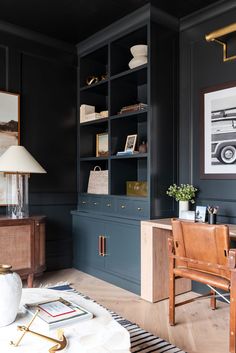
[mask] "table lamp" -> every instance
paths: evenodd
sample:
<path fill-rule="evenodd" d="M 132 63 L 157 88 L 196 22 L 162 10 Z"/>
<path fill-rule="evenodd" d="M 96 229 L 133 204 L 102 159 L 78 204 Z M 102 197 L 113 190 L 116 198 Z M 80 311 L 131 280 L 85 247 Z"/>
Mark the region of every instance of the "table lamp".
<path fill-rule="evenodd" d="M 0 172 L 4 172 L 7 182 L 7 215 L 11 218 L 23 218 L 29 216 L 28 199 L 28 180 L 31 173 L 47 173 L 40 165 L 32 156 L 23 146 L 13 145 L 8 148 L 2 155 L 0 158 Z"/>

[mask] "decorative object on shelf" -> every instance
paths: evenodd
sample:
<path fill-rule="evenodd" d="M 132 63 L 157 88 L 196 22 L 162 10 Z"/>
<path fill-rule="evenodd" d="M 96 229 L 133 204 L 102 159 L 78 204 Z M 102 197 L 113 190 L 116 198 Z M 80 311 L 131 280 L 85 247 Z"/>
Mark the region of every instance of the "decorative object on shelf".
<path fill-rule="evenodd" d="M 109 152 L 108 143 L 108 133 L 103 133 L 99 134 L 96 134 L 96 157 L 101 157 L 108 156 Z"/>
<path fill-rule="evenodd" d="M 148 105 L 144 103 L 139 103 L 135 104 L 127 106 L 122 107 L 120 111 L 119 110 L 119 114 L 128 113 L 142 110 L 146 110 Z"/>
<path fill-rule="evenodd" d="M 11 324 L 15 320 L 19 307 L 22 291 L 22 283 L 20 277 L 17 273 L 11 271 L 12 266 L 8 265 L 0 265 L 0 326 L 5 326 Z"/>
<path fill-rule="evenodd" d="M 14 145 L 18 145 L 20 142 L 20 95 L 7 92 L 0 91 L 0 123 L 1 127 L 0 138 L 0 148 L 1 154 L 6 151 L 9 146 Z M 7 193 L 6 195 L 7 190 L 6 179 L 1 173 L 0 176 L 0 205 L 7 205 Z"/>
<path fill-rule="evenodd" d="M 184 211 L 185 210 L 181 211 L 181 219 L 192 221 L 195 221 L 195 212 L 193 211 L 188 211 L 190 210 Z"/>
<path fill-rule="evenodd" d="M 15 347 L 19 346 L 19 345 L 26 333 L 29 333 L 39 338 L 49 341 L 55 345 L 49 349 L 49 353 L 60 351 L 67 347 L 67 340 L 62 329 L 58 329 L 57 332 L 57 337 L 58 339 L 48 336 L 42 334 L 31 330 L 30 329 L 31 324 L 32 324 L 39 313 L 39 310 L 37 310 L 33 317 L 28 324 L 29 325 L 23 326 L 17 326 L 17 330 L 21 331 L 23 333 L 22 334 L 16 342 L 12 341 L 10 341 L 10 345 L 14 346 Z"/>
<path fill-rule="evenodd" d="M 87 192 L 93 194 L 108 194 L 108 170 L 101 170 L 101 168 L 100 166 L 96 166 L 95 165 L 94 170 L 90 171 L 89 179 L 88 183 L 88 187 Z"/>
<path fill-rule="evenodd" d="M 126 139 L 126 142 L 124 151 L 127 152 L 134 152 L 137 138 L 137 134 L 133 134 L 135 135 L 128 135 Z"/>
<path fill-rule="evenodd" d="M 80 107 L 80 122 L 82 123 L 90 120 L 88 120 L 88 115 L 95 113 L 95 106 L 83 104 Z"/>
<path fill-rule="evenodd" d="M 21 218 L 29 216 L 28 201 L 28 181 L 30 173 L 47 173 L 40 165 L 32 156 L 23 146 L 10 146 L 7 150 L 0 158 L 0 172 L 4 172 L 6 177 L 7 183 L 7 215 L 11 218 Z"/>
<path fill-rule="evenodd" d="M 146 197 L 147 195 L 147 182 L 145 181 L 127 181 L 126 184 L 126 192 L 127 196 L 139 196 Z"/>
<path fill-rule="evenodd" d="M 196 206 L 195 214 L 195 218 L 196 222 L 205 222 L 206 220 L 206 208 L 207 210 L 206 206 Z"/>
<path fill-rule="evenodd" d="M 143 142 L 139 145 L 139 149 L 138 149 L 140 153 L 147 153 L 147 143 L 145 141 L 141 141 Z"/>
<path fill-rule="evenodd" d="M 219 207 L 218 206 L 214 206 L 210 205 L 207 207 L 208 215 L 208 223 L 211 224 L 216 224 L 217 219 L 217 215 Z"/>
<path fill-rule="evenodd" d="M 129 68 L 132 69 L 145 64 L 147 63 L 147 45 L 139 44 L 141 45 L 136 45 L 131 47 L 130 50 L 133 57 L 129 63 Z"/>
<path fill-rule="evenodd" d="M 102 111 L 99 113 L 102 119 L 103 118 L 107 118 L 108 116 L 108 110 L 103 110 L 105 111 Z"/>
<path fill-rule="evenodd" d="M 201 127 L 201 140 L 200 144 L 201 148 L 201 165 L 200 163 L 201 178 L 206 179 L 235 179 L 236 177 L 236 124 L 236 82 L 231 82 L 207 88 L 201 91 L 201 104 L 202 108 L 200 129 Z"/>
<path fill-rule="evenodd" d="M 98 76 L 92 75 L 87 77 L 86 82 L 87 85 L 89 86 L 97 83 L 101 81 L 107 80 L 108 76 L 108 74 L 106 73 L 104 74 L 100 75 L 102 76 Z"/>
<path fill-rule="evenodd" d="M 226 41 L 226 36 L 231 33 L 234 32 L 236 32 L 236 23 L 234 23 L 232 24 L 214 31 L 206 35 L 205 38 L 208 42 L 215 42 L 223 46 L 223 62 L 225 62 L 236 59 L 236 55 L 233 55 L 228 57 L 227 54 L 228 50 L 227 49 L 228 44 Z M 219 38 L 223 38 L 224 39 L 219 39 Z"/>
<path fill-rule="evenodd" d="M 88 76 L 86 80 L 86 84 L 90 86 L 91 85 L 99 82 L 99 78 L 97 76 L 91 75 L 92 76 Z"/>
<path fill-rule="evenodd" d="M 195 193 L 199 190 L 192 185 L 188 184 L 180 184 L 180 186 L 178 186 L 174 184 L 170 186 L 166 192 L 168 196 L 175 198 L 176 201 L 179 201 L 179 218 L 181 218 L 181 212 L 184 211 L 188 211 L 189 209 L 189 202 L 194 203 L 195 201 L 194 202 Z"/>

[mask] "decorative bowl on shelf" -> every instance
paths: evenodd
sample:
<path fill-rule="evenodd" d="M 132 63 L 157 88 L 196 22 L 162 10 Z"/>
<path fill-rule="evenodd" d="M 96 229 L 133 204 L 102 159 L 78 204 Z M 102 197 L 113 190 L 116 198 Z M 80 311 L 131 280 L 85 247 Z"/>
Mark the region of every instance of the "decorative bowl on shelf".
<path fill-rule="evenodd" d="M 147 45 L 139 44 L 141 45 L 135 45 L 130 48 L 131 53 L 134 57 L 143 56 L 147 56 Z"/>

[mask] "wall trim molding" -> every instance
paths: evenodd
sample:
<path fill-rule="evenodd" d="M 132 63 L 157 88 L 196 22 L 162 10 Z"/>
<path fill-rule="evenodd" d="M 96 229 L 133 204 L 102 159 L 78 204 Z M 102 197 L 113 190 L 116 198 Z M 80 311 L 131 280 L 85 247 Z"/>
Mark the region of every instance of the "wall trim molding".
<path fill-rule="evenodd" d="M 0 20 L 0 31 L 20 37 L 24 39 L 33 41 L 48 46 L 53 47 L 57 49 L 76 54 L 76 47 L 73 45 L 68 43 L 48 36 L 32 30 L 27 29 L 23 27 L 3 21 Z"/>
<path fill-rule="evenodd" d="M 209 20 L 224 13 L 236 8 L 236 4 L 235 0 L 229 0 L 226 2 L 223 0 L 221 0 L 216 3 L 208 6 L 180 19 L 180 32 L 188 29 L 201 23 L 202 22 Z"/>

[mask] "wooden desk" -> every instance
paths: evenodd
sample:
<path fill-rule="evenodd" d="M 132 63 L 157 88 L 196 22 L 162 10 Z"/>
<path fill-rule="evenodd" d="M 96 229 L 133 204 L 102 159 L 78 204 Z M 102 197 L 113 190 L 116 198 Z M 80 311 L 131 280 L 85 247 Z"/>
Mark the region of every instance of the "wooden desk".
<path fill-rule="evenodd" d="M 141 221 L 141 298 L 151 302 L 156 302 L 168 298 L 168 252 L 167 239 L 172 233 L 171 219 L 157 219 L 159 220 Z M 191 281 L 186 279 L 181 278 L 176 280 L 176 293 L 178 294 L 186 292 L 191 290 Z M 230 236 L 232 240 L 236 240 L 236 225 L 229 224 Z"/>
<path fill-rule="evenodd" d="M 13 219 L 1 216 L 0 219 L 0 262 L 3 264 L 7 264 L 12 265 L 12 269 L 18 273 L 21 277 L 23 279 L 27 278 L 28 288 L 33 286 L 34 275 L 42 274 L 45 269 L 45 216 L 38 216 L 19 219 Z"/>

